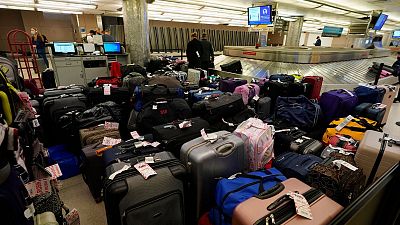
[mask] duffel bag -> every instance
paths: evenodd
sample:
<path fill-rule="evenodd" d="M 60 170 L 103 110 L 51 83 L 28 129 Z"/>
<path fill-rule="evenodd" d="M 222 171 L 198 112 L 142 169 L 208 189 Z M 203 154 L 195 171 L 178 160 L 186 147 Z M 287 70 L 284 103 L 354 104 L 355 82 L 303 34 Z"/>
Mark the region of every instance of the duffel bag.
<path fill-rule="evenodd" d="M 353 92 L 349 91 L 345 89 L 341 89 L 339 90 L 333 90 L 326 92 L 322 94 L 319 102 L 324 116 L 324 120 L 326 124 L 329 124 L 332 120 L 346 116 L 351 114 L 358 102 L 357 95 Z"/>
<path fill-rule="evenodd" d="M 141 111 L 142 107 L 146 104 L 155 100 L 159 98 L 168 98 L 166 99 L 175 98 L 183 98 L 184 96 L 184 92 L 182 88 L 170 88 L 167 86 L 163 84 L 157 84 L 153 85 L 144 85 L 138 86 L 135 88 L 134 95 L 134 107 L 137 112 Z"/>
<path fill-rule="evenodd" d="M 270 76 L 269 79 L 271 81 L 290 82 L 291 83 L 295 82 L 295 77 L 290 75 L 284 74 L 274 74 Z"/>
<path fill-rule="evenodd" d="M 131 72 L 123 78 L 123 82 L 122 86 L 129 89 L 130 92 L 133 93 L 136 87 L 137 86 L 141 85 L 146 79 L 144 76 L 139 73 L 135 72 Z"/>
<path fill-rule="evenodd" d="M 168 88 L 183 88 L 180 82 L 176 77 L 166 76 L 153 76 L 148 80 L 148 84 L 151 85 L 164 85 Z"/>
<path fill-rule="evenodd" d="M 340 124 L 346 120 L 346 118 L 342 118 L 332 121 L 329 125 L 324 135 L 323 136 L 323 143 L 328 144 L 330 139 L 336 135 L 346 136 L 352 138 L 356 141 L 361 141 L 363 138 L 366 131 L 369 130 L 381 131 L 381 128 L 379 127 L 377 122 L 363 117 L 356 117 L 358 118 L 354 118 L 341 129 L 339 131 L 336 129 L 339 125 Z"/>
<path fill-rule="evenodd" d="M 378 88 L 375 86 L 359 86 L 355 88 L 354 91 L 358 98 L 358 104 L 365 103 L 371 103 L 373 104 L 377 103 L 381 103 L 385 94 L 385 89 Z"/>
<path fill-rule="evenodd" d="M 357 198 L 363 191 L 366 178 L 361 168 L 357 168 L 356 162 L 354 160 L 352 155 L 347 155 L 336 152 L 331 152 L 329 158 L 325 159 L 322 163 L 315 165 L 310 171 L 307 176 L 307 181 L 312 187 L 317 188 L 324 192 L 329 197 L 330 197 L 337 202 L 345 206 L 351 203 L 351 201 Z"/>
<path fill-rule="evenodd" d="M 104 103 L 99 104 L 92 108 L 85 111 L 81 114 L 77 116 L 76 120 L 77 124 L 80 129 L 91 127 L 101 124 L 107 121 L 110 122 L 120 122 L 121 118 L 121 113 L 122 109 L 120 105 L 119 105 L 114 102 L 109 101 Z"/>
<path fill-rule="evenodd" d="M 313 155 L 309 154 L 303 155 L 293 152 L 287 152 L 282 154 L 275 159 L 273 166 L 282 172 L 286 177 L 291 178 L 296 178 L 300 180 L 305 181 L 308 173 L 314 166 L 323 161 L 320 157 Z"/>
<path fill-rule="evenodd" d="M 318 104 L 313 102 L 303 95 L 298 97 L 278 97 L 276 105 L 275 115 L 275 119 L 284 123 L 290 124 L 292 126 L 298 127 L 302 129 L 309 130 L 317 126 L 320 119 L 321 114 L 321 110 Z"/>
<path fill-rule="evenodd" d="M 242 95 L 242 98 L 245 105 L 247 105 L 252 98 L 253 100 L 253 97 L 258 96 L 260 92 L 260 88 L 258 85 L 254 84 L 244 84 L 246 85 L 242 85 L 235 88 L 234 93 L 237 93 Z"/>
<path fill-rule="evenodd" d="M 388 106 L 383 105 L 380 103 L 373 104 L 371 103 L 361 103 L 360 105 L 356 106 L 354 115 L 365 117 L 370 119 L 376 121 L 381 125 L 384 117 L 386 113 L 386 107 Z"/>
<path fill-rule="evenodd" d="M 121 78 L 111 77 L 100 77 L 96 78 L 96 86 L 102 86 L 108 84 L 113 85 L 120 86 L 122 85 Z"/>
<path fill-rule="evenodd" d="M 237 205 L 248 199 L 265 191 L 272 189 L 275 185 L 287 179 L 279 170 L 272 168 L 267 170 L 253 172 L 246 174 L 237 174 L 229 178 L 221 179 L 217 184 L 215 193 L 216 207 L 211 210 L 209 216 L 213 225 L 227 225 L 231 224 L 233 212 Z"/>
<path fill-rule="evenodd" d="M 247 84 L 247 80 L 235 78 L 228 78 L 224 79 L 221 79 L 219 83 L 219 90 L 223 92 L 229 92 L 233 93 L 234 92 L 236 87 Z"/>
<path fill-rule="evenodd" d="M 234 134 L 242 139 L 245 144 L 245 150 L 247 153 L 249 161 L 249 170 L 253 171 L 264 168 L 267 163 L 273 158 L 273 145 L 274 141 L 273 139 L 274 131 L 273 127 L 265 123 L 259 119 L 254 118 L 250 118 L 239 125 L 234 132 Z"/>

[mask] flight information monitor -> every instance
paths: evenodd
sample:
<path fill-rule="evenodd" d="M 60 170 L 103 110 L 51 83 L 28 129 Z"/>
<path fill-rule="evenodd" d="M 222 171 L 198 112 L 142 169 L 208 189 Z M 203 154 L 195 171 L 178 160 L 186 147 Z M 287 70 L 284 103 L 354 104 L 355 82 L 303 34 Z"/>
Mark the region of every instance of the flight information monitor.
<path fill-rule="evenodd" d="M 343 28 L 338 27 L 324 26 L 322 34 L 322 37 L 340 37 L 342 35 L 343 29 Z"/>
<path fill-rule="evenodd" d="M 381 30 L 386 21 L 388 17 L 388 15 L 382 14 L 381 13 L 378 19 L 373 28 L 373 30 Z"/>
<path fill-rule="evenodd" d="M 272 24 L 272 9 L 271 5 L 266 5 L 268 6 L 262 6 L 252 7 L 248 8 L 248 25 L 265 25 Z"/>
<path fill-rule="evenodd" d="M 393 32 L 393 36 L 391 37 L 396 38 L 400 38 L 400 30 L 396 30 Z"/>

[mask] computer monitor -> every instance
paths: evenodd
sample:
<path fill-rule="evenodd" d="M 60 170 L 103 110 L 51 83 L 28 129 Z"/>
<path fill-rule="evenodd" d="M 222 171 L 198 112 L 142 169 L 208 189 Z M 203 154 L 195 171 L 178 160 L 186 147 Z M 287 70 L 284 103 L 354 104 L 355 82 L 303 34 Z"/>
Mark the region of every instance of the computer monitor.
<path fill-rule="evenodd" d="M 393 33 L 392 39 L 393 38 L 400 38 L 400 30 L 395 30 Z"/>
<path fill-rule="evenodd" d="M 92 43 L 83 43 L 83 49 L 85 53 L 93 53 L 95 50 L 95 45 Z"/>
<path fill-rule="evenodd" d="M 381 30 L 385 23 L 388 17 L 388 15 L 383 14 L 380 14 L 379 18 L 378 16 L 378 19 L 373 28 L 373 30 Z"/>
<path fill-rule="evenodd" d="M 103 42 L 102 35 L 93 35 L 93 43 L 96 44 L 103 44 Z"/>
<path fill-rule="evenodd" d="M 54 42 L 53 44 L 53 48 L 54 54 L 76 54 L 76 51 L 75 46 L 73 42 Z"/>
<path fill-rule="evenodd" d="M 271 5 L 267 5 L 265 6 L 249 7 L 248 10 L 248 25 L 265 25 L 272 24 L 272 7 Z"/>
<path fill-rule="evenodd" d="M 104 49 L 104 53 L 121 53 L 121 46 L 119 42 L 104 42 L 103 45 Z"/>

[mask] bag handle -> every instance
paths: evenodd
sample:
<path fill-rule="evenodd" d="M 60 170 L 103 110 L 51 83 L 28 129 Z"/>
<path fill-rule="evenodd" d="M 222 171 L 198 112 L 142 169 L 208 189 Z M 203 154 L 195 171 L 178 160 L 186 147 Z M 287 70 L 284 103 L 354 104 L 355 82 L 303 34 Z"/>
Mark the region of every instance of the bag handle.
<path fill-rule="evenodd" d="M 277 176 L 283 176 L 282 174 L 278 174 L 276 175 L 271 173 L 271 172 L 267 170 L 263 171 L 268 175 L 264 177 L 263 177 L 255 175 L 245 173 L 243 174 L 239 174 L 235 176 L 238 177 L 247 178 L 259 180 L 260 184 L 259 185 L 259 189 L 258 191 L 259 195 L 265 192 L 266 192 L 264 188 L 264 182 L 269 179 L 272 178 L 280 182 L 285 181 Z M 276 194 L 278 194 L 277 192 Z"/>
<path fill-rule="evenodd" d="M 283 191 L 285 187 L 282 183 L 279 183 L 275 185 L 275 186 L 270 189 L 266 191 L 261 192 L 259 195 L 255 196 L 257 198 L 262 200 L 270 198 L 278 194 Z M 278 198 L 277 202 L 279 200 Z"/>

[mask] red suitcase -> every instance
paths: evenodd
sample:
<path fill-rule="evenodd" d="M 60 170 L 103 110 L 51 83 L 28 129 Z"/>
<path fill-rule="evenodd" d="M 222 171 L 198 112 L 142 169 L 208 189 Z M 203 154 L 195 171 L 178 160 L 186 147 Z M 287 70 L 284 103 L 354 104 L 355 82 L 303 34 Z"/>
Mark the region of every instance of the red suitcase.
<path fill-rule="evenodd" d="M 307 97 L 311 99 L 319 99 L 322 86 L 323 81 L 323 77 L 319 76 L 305 76 L 302 81 L 302 83 L 308 83 L 312 85 L 312 89 L 308 96 Z"/>

